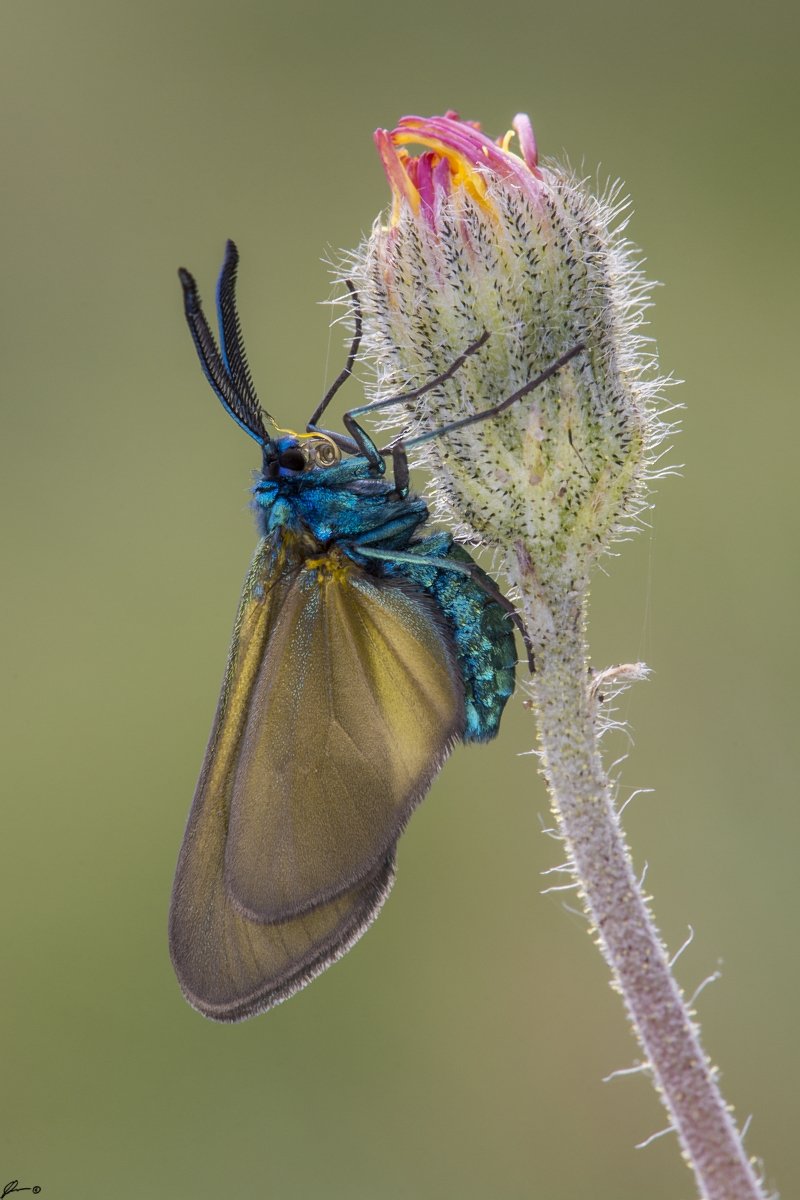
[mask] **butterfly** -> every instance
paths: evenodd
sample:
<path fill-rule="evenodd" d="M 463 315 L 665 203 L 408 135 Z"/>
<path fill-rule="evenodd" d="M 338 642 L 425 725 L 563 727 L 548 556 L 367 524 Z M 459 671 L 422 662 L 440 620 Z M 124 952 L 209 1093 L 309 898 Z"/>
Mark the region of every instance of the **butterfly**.
<path fill-rule="evenodd" d="M 450 378 L 489 338 L 486 332 L 445 371 L 416 390 L 350 410 L 344 417 L 347 435 L 319 428 L 320 416 L 354 368 L 363 329 L 357 293 L 350 283 L 356 326 L 347 363 L 318 406 L 302 434 L 278 429 L 271 436 L 247 364 L 235 294 L 239 252 L 229 240 L 217 288 L 219 346 L 207 324 L 194 277 L 180 269 L 185 314 L 204 373 L 227 412 L 260 445 L 263 464 L 252 495 L 260 536 L 238 609 L 221 694 L 178 861 L 169 917 L 170 954 L 181 989 L 189 1003 L 212 1020 L 237 1021 L 265 1011 L 296 992 L 348 950 L 374 920 L 394 881 L 396 841 L 456 742 L 485 742 L 496 735 L 505 704 L 515 688 L 517 613 L 495 583 L 447 532 L 426 532 L 428 505 L 409 490 L 408 448 L 475 420 L 494 415 L 557 370 L 578 347 L 502 404 L 428 434 L 379 449 L 355 418 L 392 405 L 406 405 Z"/>

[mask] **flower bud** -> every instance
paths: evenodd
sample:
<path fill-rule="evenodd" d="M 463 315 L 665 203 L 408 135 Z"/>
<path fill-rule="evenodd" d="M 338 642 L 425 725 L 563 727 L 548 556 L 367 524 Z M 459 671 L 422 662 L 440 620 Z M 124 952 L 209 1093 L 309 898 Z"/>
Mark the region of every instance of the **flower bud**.
<path fill-rule="evenodd" d="M 617 184 L 600 197 L 567 170 L 540 163 L 529 118 L 516 116 L 513 130 L 497 143 L 450 112 L 445 117 L 404 117 L 393 131 L 378 130 L 375 138 L 392 191 L 392 206 L 348 264 L 364 307 L 366 345 L 377 366 L 376 400 L 417 388 L 442 372 L 487 330 L 490 339 L 444 384 L 417 400 L 405 415 L 404 441 L 492 407 L 525 385 L 578 344 L 584 348 L 555 375 L 498 415 L 428 441 L 418 457 L 432 468 L 437 515 L 450 519 L 463 539 L 504 549 L 508 566 L 521 557 L 534 562 L 545 589 L 575 587 L 586 579 L 591 558 L 643 510 L 655 450 L 666 429 L 655 413 L 655 397 L 663 383 L 639 333 L 650 290 L 631 245 L 622 236 L 626 203 Z M 519 154 L 509 149 L 516 130 Z M 416 156 L 405 147 L 422 147 Z"/>

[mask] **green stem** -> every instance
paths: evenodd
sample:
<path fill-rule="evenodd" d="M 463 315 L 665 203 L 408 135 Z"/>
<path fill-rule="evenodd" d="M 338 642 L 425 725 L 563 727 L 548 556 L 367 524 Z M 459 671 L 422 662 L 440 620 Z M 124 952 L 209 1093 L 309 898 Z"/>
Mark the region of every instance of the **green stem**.
<path fill-rule="evenodd" d="M 635 876 L 630 855 L 612 800 L 609 783 L 599 753 L 597 701 L 591 689 L 584 632 L 585 588 L 573 593 L 560 607 L 547 603 L 530 567 L 524 560 L 515 580 L 521 591 L 523 613 L 538 657 L 533 689 L 544 770 L 554 811 L 589 916 L 644 1053 L 656 1086 L 704 1200 L 766 1200 L 699 1039 L 698 1027 L 671 972 L 668 956 Z"/>

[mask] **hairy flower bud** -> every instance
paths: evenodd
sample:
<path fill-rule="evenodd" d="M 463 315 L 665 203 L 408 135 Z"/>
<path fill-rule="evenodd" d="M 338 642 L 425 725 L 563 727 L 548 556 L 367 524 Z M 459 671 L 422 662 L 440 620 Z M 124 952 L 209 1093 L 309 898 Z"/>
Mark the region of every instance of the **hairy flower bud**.
<path fill-rule="evenodd" d="M 443 371 L 487 330 L 490 340 L 445 383 L 417 401 L 406 415 L 405 440 L 493 406 L 524 386 L 580 342 L 584 348 L 554 376 L 499 415 L 428 441 L 422 457 L 433 469 L 437 515 L 451 519 L 462 538 L 503 549 L 513 579 L 515 558 L 533 562 L 545 593 L 585 583 L 591 558 L 642 511 L 655 460 L 653 451 L 666 429 L 655 413 L 655 397 L 662 384 L 639 332 L 650 291 L 632 247 L 623 237 L 625 202 L 617 184 L 599 197 L 568 171 L 539 163 L 531 123 L 522 114 L 513 121 L 521 153 L 510 151 L 513 130 L 497 143 L 451 112 L 440 118 L 404 117 L 393 131 L 377 130 L 376 141 L 393 194 L 392 208 L 348 263 L 364 304 L 366 344 L 379 370 L 375 399 L 417 388 Z M 423 147 L 416 157 L 407 152 L 408 145 Z"/>
<path fill-rule="evenodd" d="M 656 448 L 669 429 L 656 403 L 663 381 L 640 333 L 650 288 L 623 233 L 625 204 L 616 185 L 598 197 L 581 180 L 554 164 L 540 165 L 530 123 L 523 115 L 514 119 L 520 154 L 510 151 L 513 131 L 497 143 L 451 113 L 432 118 L 405 117 L 391 133 L 380 129 L 375 136 L 393 194 L 392 209 L 348 262 L 348 272 L 361 294 L 367 347 L 378 369 L 372 398 L 386 402 L 377 413 L 405 411 L 405 450 L 423 450 L 432 472 L 439 514 L 451 518 L 461 536 L 493 547 L 502 555 L 535 669 L 527 690 L 539 732 L 539 765 L 549 788 L 557 832 L 573 881 L 641 1044 L 644 1059 L 703 1196 L 720 1200 L 758 1200 L 765 1195 L 699 1039 L 696 1018 L 671 973 L 671 960 L 655 926 L 627 847 L 598 741 L 610 722 L 602 710 L 609 691 L 646 674 L 642 663 L 591 673 L 585 631 L 590 566 L 616 535 L 636 525 L 657 467 Z M 394 441 L 396 477 L 405 485 L 405 461 Z"/>

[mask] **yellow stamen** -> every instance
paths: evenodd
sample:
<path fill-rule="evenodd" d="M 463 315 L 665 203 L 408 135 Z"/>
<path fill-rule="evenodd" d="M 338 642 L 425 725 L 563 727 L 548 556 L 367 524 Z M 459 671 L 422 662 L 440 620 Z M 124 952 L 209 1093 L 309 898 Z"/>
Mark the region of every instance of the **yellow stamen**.
<path fill-rule="evenodd" d="M 393 136 L 393 140 L 398 143 L 410 143 L 422 145 L 433 151 L 449 163 L 454 192 L 460 187 L 467 191 L 483 209 L 495 216 L 494 208 L 487 196 L 487 183 L 484 173 L 473 165 L 459 152 L 454 150 L 435 138 L 419 134 L 417 131 L 398 131 Z M 398 154 L 408 156 L 405 151 L 399 149 Z"/>

